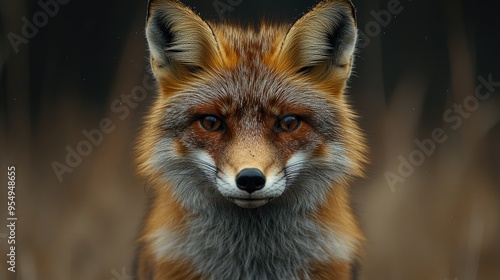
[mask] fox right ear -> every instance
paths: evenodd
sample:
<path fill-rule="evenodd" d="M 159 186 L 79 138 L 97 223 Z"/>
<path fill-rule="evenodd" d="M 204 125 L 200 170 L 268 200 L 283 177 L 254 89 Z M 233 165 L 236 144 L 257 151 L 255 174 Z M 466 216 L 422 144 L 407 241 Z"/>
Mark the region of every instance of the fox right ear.
<path fill-rule="evenodd" d="M 340 84 L 344 84 L 350 73 L 353 62 L 353 55 L 356 43 L 357 33 L 355 10 L 350 0 L 323 0 L 313 9 L 307 13 L 291 26 L 283 42 L 277 57 L 277 61 L 279 65 L 283 65 L 285 69 L 295 69 L 296 72 L 307 73 L 309 77 L 316 77 L 325 80 L 331 80 L 331 75 L 335 75 L 335 80 Z"/>
<path fill-rule="evenodd" d="M 151 63 L 155 76 L 160 77 L 168 74 L 181 76 L 187 72 L 194 72 L 212 67 L 220 60 L 220 54 L 217 40 L 214 33 L 208 23 L 204 21 L 190 9 L 176 0 L 150 0 L 148 4 L 148 12 L 146 28 L 146 34 L 151 56 Z"/>

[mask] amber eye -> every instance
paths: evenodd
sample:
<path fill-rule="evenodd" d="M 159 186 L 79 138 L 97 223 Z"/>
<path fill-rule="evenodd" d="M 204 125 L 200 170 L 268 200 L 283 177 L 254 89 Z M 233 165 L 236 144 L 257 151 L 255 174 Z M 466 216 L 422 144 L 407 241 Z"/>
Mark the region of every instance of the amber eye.
<path fill-rule="evenodd" d="M 202 127 L 206 130 L 211 132 L 224 131 L 225 129 L 225 125 L 221 119 L 213 115 L 205 115 L 200 118 L 200 123 Z"/>
<path fill-rule="evenodd" d="M 301 123 L 301 121 L 298 116 L 290 115 L 288 115 L 278 120 L 278 121 L 276 125 L 276 131 L 281 132 L 292 132 L 296 130 L 300 127 Z"/>

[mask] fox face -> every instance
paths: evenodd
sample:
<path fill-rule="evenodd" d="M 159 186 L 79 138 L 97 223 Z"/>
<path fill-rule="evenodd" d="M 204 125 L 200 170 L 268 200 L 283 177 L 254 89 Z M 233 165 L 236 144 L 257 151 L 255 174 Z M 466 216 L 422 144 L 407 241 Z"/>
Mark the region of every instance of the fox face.
<path fill-rule="evenodd" d="M 365 160 L 363 139 L 354 121 L 354 115 L 345 99 L 344 90 L 352 68 L 356 34 L 354 11 L 349 1 L 324 1 L 292 25 L 262 25 L 259 30 L 205 22 L 179 1 L 151 1 L 147 24 L 147 37 L 151 53 L 151 65 L 159 86 L 159 93 L 139 144 L 140 171 L 155 180 L 168 182 L 179 202 L 189 209 L 198 209 L 215 205 L 235 206 L 243 208 L 255 208 L 269 206 L 313 210 L 325 200 L 326 194 L 334 184 L 340 184 L 361 173 L 361 166 Z"/>
<path fill-rule="evenodd" d="M 137 145 L 139 170 L 150 182 L 154 190 L 142 235 L 137 267 L 140 279 L 351 279 L 351 265 L 356 259 L 363 236 L 349 206 L 348 182 L 354 177 L 362 175 L 362 167 L 366 161 L 364 141 L 344 93 L 351 72 L 357 33 L 353 5 L 347 0 L 325 0 L 292 24 L 262 24 L 257 28 L 207 22 L 177 0 L 150 0 L 146 31 L 151 57 L 151 67 L 158 83 L 158 92 Z"/>

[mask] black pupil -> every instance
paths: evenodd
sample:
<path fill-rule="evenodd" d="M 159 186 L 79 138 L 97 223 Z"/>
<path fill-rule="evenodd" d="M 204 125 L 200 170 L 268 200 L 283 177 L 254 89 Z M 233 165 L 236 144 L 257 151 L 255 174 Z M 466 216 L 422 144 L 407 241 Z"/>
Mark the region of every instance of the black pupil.
<path fill-rule="evenodd" d="M 221 126 L 221 122 L 217 117 L 213 116 L 205 116 L 202 120 L 202 124 L 206 129 L 211 131 L 215 131 L 219 130 Z"/>
<path fill-rule="evenodd" d="M 296 129 L 298 127 L 299 123 L 298 119 L 296 117 L 292 116 L 288 116 L 288 117 L 283 118 L 281 122 L 281 129 L 285 131 L 292 131 Z"/>

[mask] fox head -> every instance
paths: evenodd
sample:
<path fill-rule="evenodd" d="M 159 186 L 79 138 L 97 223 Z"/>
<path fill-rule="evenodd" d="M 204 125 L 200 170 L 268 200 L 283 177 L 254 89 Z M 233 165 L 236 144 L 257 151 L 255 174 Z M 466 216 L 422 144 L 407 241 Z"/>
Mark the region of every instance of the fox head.
<path fill-rule="evenodd" d="M 191 209 L 199 209 L 216 205 L 245 208 L 290 206 L 300 209 L 315 209 L 333 188 L 344 187 L 353 176 L 360 176 L 365 159 L 363 138 L 355 122 L 355 117 L 346 100 L 344 92 L 352 67 L 357 34 L 354 8 L 349 0 L 325 0 L 292 24 L 263 24 L 257 29 L 204 21 L 190 9 L 176 0 L 150 0 L 146 31 L 151 57 L 151 66 L 158 83 L 158 94 L 147 120 L 138 145 L 140 172 L 158 183 L 159 188 L 171 188 L 174 196 L 182 205 Z"/>

